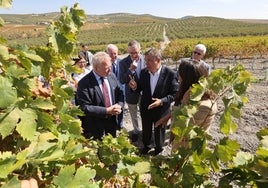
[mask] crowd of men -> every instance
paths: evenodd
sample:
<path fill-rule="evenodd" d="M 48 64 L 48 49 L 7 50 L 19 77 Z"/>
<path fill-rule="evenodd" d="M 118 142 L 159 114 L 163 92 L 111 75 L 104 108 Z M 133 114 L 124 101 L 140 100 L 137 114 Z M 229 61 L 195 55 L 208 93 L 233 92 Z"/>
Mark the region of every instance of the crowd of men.
<path fill-rule="evenodd" d="M 141 135 L 144 148 L 140 148 L 140 154 L 146 155 L 152 149 L 151 141 L 154 140 L 154 150 L 153 154 L 157 155 L 162 152 L 165 143 L 166 123 L 163 119 L 167 120 L 170 116 L 166 118 L 171 112 L 171 105 L 176 99 L 182 81 L 179 82 L 178 73 L 170 68 L 162 64 L 162 58 L 161 51 L 155 48 L 151 48 L 142 54 L 140 42 L 134 40 L 129 42 L 127 47 L 128 55 L 121 60 L 118 56 L 118 47 L 112 43 L 106 46 L 106 51 L 98 52 L 93 55 L 89 50 L 87 45 L 82 45 L 82 49 L 75 60 L 75 65 L 79 66 L 83 71 L 79 74 L 73 74 L 72 76 L 75 82 L 74 86 L 75 96 L 75 103 L 84 112 L 84 116 L 80 117 L 82 122 L 83 134 L 87 139 L 96 139 L 101 140 L 105 135 L 110 134 L 116 138 L 116 132 L 124 126 L 123 113 L 129 113 L 133 127 L 133 130 L 130 138 L 132 142 L 136 142 Z M 183 60 L 191 64 L 205 67 L 208 76 L 211 70 L 210 65 L 202 60 L 206 52 L 206 48 L 203 44 L 199 44 L 194 47 L 193 52 L 191 57 Z M 201 73 L 198 78 L 203 75 Z M 123 111 L 127 108 L 127 112 Z"/>

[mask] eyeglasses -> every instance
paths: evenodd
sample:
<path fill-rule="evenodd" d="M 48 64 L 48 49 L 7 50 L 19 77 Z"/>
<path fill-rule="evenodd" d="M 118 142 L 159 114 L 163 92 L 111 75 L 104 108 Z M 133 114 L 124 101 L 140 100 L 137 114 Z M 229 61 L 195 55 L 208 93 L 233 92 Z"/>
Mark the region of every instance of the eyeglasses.
<path fill-rule="evenodd" d="M 194 54 L 196 54 L 200 56 L 202 54 L 196 51 L 193 51 Z"/>
<path fill-rule="evenodd" d="M 134 55 L 136 55 L 140 53 L 138 52 L 129 52 L 129 54 Z"/>

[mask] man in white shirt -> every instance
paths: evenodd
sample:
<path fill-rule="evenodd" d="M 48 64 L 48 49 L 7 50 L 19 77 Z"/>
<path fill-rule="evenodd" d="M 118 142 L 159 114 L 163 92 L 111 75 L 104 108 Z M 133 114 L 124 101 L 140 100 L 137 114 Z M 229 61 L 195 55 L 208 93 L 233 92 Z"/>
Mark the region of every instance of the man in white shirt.
<path fill-rule="evenodd" d="M 175 95 L 178 90 L 179 86 L 177 78 L 175 71 L 165 66 L 162 66 L 161 61 L 162 58 L 160 50 L 152 48 L 145 53 L 146 68 L 141 71 L 140 76 L 138 80 L 131 79 L 129 83 L 129 87 L 135 92 L 142 92 L 140 103 L 140 111 L 142 122 L 142 139 L 144 147 L 140 152 L 142 154 L 147 154 L 151 148 L 150 147 L 152 135 L 152 131 L 154 130 L 154 136 L 155 146 L 154 155 L 157 155 L 162 152 L 165 140 L 165 126 L 153 127 L 157 121 L 163 117 L 170 112 L 170 106 L 174 99 Z"/>

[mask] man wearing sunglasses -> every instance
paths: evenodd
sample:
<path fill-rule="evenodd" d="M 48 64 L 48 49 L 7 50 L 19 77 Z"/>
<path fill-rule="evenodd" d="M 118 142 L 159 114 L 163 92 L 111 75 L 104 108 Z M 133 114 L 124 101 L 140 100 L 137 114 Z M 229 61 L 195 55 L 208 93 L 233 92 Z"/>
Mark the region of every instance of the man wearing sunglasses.
<path fill-rule="evenodd" d="M 197 44 L 194 48 L 193 52 L 192 53 L 191 59 L 192 59 L 197 62 L 203 64 L 205 64 L 203 65 L 207 68 L 209 75 L 211 71 L 211 66 L 203 60 L 201 59 L 205 56 L 206 50 L 206 46 L 203 44 Z"/>

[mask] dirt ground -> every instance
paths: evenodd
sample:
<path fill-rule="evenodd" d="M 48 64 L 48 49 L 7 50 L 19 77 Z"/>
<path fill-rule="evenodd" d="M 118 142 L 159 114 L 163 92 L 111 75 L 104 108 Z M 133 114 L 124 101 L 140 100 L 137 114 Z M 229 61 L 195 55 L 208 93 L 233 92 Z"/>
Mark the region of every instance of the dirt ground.
<path fill-rule="evenodd" d="M 259 144 L 259 141 L 255 134 L 260 130 L 268 126 L 268 65 L 268 59 L 260 59 L 258 60 L 246 60 L 240 61 L 249 72 L 251 72 L 254 77 L 257 81 L 253 83 L 249 86 L 247 90 L 246 95 L 248 99 L 248 103 L 242 108 L 242 115 L 241 119 L 237 121 L 238 126 L 237 131 L 229 137 L 238 141 L 241 146 L 241 150 L 253 153 L 255 152 Z M 212 136 L 216 144 L 223 135 L 219 131 L 219 115 L 215 119 L 215 120 L 209 132 Z M 226 62 L 219 66 L 223 67 L 230 63 Z M 223 106 L 219 106 L 219 113 L 223 110 Z"/>
<path fill-rule="evenodd" d="M 254 153 L 258 147 L 259 141 L 256 136 L 256 132 L 268 126 L 268 63 L 268 59 L 259 59 L 255 60 L 241 60 L 237 62 L 243 63 L 244 67 L 255 77 L 257 81 L 251 84 L 248 89 L 246 95 L 248 98 L 248 102 L 242 109 L 242 115 L 241 119 L 237 121 L 238 127 L 235 133 L 229 136 L 231 139 L 235 139 L 239 142 L 241 146 L 241 150 L 250 152 Z M 219 119 L 220 115 L 223 110 L 223 106 L 218 104 L 218 114 L 215 118 L 214 122 L 210 128 L 209 133 L 214 139 L 209 143 L 212 146 L 218 143 L 218 142 L 223 136 L 219 130 Z M 128 112 L 126 108 L 124 115 L 124 128 L 131 133 L 132 127 L 131 120 Z M 226 60 L 221 63 L 216 62 L 216 68 L 220 68 L 225 67 L 232 64 L 233 61 Z M 137 142 L 132 143 L 139 148 L 143 147 L 142 146 L 141 139 L 141 135 Z M 169 152 L 168 145 L 164 150 L 164 154 L 168 154 L 165 152 Z"/>

